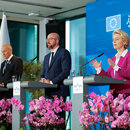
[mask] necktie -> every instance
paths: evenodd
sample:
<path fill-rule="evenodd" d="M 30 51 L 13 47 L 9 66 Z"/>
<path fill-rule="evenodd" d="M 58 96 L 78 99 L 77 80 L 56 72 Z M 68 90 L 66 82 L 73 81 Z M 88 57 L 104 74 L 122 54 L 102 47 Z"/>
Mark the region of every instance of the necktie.
<path fill-rule="evenodd" d="M 3 69 L 3 74 L 5 72 L 7 65 L 8 60 L 5 60 L 5 63 Z"/>
<path fill-rule="evenodd" d="M 51 60 L 50 65 L 52 63 L 54 55 L 54 52 L 51 52 Z"/>

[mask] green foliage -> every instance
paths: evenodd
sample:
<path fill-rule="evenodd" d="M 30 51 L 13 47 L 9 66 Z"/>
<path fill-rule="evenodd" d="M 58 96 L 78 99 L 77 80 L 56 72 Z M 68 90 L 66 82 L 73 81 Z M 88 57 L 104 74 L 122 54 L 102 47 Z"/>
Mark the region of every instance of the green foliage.
<path fill-rule="evenodd" d="M 11 130 L 12 128 L 12 124 L 8 123 L 6 123 L 0 122 L 0 130 Z"/>
<path fill-rule="evenodd" d="M 40 76 L 42 68 L 42 63 L 38 62 L 37 63 L 35 62 L 31 63 L 30 61 L 25 61 L 23 64 L 23 68 L 22 81 L 39 81 L 40 80 Z"/>
<path fill-rule="evenodd" d="M 6 130 L 6 128 L 3 124 L 0 128 L 0 130 Z"/>
<path fill-rule="evenodd" d="M 19 130 L 26 130 L 23 128 L 19 128 Z"/>
<path fill-rule="evenodd" d="M 39 81 L 40 80 L 40 76 L 42 68 L 42 63 L 40 62 L 34 62 L 30 63 L 32 62 L 28 60 L 29 61 L 25 61 L 23 64 L 23 70 L 22 79 L 20 80 L 25 81 Z M 45 94 L 44 89 L 28 89 L 26 90 L 32 93 L 32 99 L 37 98 L 41 97 L 39 96 L 44 96 Z"/>

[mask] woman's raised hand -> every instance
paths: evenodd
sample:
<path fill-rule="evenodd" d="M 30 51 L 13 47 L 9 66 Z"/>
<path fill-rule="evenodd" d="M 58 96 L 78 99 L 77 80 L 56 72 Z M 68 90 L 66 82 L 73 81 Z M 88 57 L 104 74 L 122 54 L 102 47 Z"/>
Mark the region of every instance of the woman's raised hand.
<path fill-rule="evenodd" d="M 95 68 L 100 68 L 101 66 L 102 61 L 98 62 L 97 61 L 94 57 L 92 60 L 91 58 L 90 64 L 91 62 L 90 66 L 93 66 Z"/>

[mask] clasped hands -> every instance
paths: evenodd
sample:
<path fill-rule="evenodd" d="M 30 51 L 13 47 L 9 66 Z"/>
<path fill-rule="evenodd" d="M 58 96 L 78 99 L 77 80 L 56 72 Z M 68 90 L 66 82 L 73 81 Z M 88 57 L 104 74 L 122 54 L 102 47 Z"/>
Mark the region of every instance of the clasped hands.
<path fill-rule="evenodd" d="M 45 83 L 46 83 L 50 84 L 50 80 L 44 79 L 46 78 L 42 78 L 41 77 L 40 82 Z"/>
<path fill-rule="evenodd" d="M 91 58 L 90 64 L 91 62 L 90 66 L 93 66 L 95 68 L 100 68 L 102 63 L 102 61 L 98 62 L 97 61 L 94 57 L 92 60 Z M 114 68 L 115 64 L 111 59 L 108 59 L 108 62 L 111 67 Z"/>

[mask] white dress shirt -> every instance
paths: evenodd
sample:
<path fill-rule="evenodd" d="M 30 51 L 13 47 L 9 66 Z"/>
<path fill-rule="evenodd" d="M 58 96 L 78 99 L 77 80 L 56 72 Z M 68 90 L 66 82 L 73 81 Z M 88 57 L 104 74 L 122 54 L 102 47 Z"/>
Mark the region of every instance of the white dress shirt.
<path fill-rule="evenodd" d="M 54 52 L 53 57 L 55 56 L 56 52 L 59 47 L 59 46 L 53 50 L 50 51 L 52 52 L 50 53 Z M 49 60 L 49 65 L 50 65 L 52 57 L 52 54 L 51 54 Z"/>

